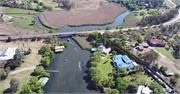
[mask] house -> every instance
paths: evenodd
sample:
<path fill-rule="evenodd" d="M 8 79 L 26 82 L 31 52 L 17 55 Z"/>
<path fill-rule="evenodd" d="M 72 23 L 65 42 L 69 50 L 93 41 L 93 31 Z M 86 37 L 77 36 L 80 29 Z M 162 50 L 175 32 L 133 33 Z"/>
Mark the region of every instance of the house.
<path fill-rule="evenodd" d="M 18 48 L 7 48 L 1 51 L 0 52 L 0 59 L 1 61 L 5 61 L 9 60 L 14 59 L 15 53 L 16 55 L 16 49 Z"/>
<path fill-rule="evenodd" d="M 151 88 L 150 90 L 149 87 L 141 85 L 138 87 L 138 89 L 136 94 L 151 94 L 152 92 Z"/>
<path fill-rule="evenodd" d="M 137 45 L 136 48 L 137 50 L 142 51 L 145 49 L 143 48 L 148 48 L 150 46 L 145 42 L 142 43 Z"/>
<path fill-rule="evenodd" d="M 7 62 L 9 60 L 14 59 L 14 57 L 16 54 L 16 48 L 5 48 L 7 49 L 2 49 L 4 50 L 0 51 L 0 67 L 4 67 L 4 66 Z"/>
<path fill-rule="evenodd" d="M 133 63 L 132 59 L 131 61 L 128 56 L 124 55 L 115 55 L 113 58 L 113 63 L 114 67 L 119 68 L 135 68 L 133 67 L 137 66 L 137 63 L 136 65 L 134 61 Z"/>
<path fill-rule="evenodd" d="M 155 47 L 166 47 L 164 46 L 168 43 L 164 40 L 156 39 L 152 39 L 147 41 L 150 46 Z"/>
<path fill-rule="evenodd" d="M 107 48 L 103 45 L 102 44 L 100 45 L 96 48 L 102 52 L 102 53 L 106 54 L 106 55 L 110 53 L 111 49 L 112 48 Z M 96 49 L 91 49 L 91 51 L 94 51 Z"/>

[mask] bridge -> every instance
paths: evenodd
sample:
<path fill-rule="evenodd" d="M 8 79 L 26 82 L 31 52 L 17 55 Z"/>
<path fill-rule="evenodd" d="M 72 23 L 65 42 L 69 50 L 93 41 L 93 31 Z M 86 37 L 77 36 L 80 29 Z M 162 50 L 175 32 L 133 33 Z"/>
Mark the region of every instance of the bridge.
<path fill-rule="evenodd" d="M 94 32 L 97 32 L 102 34 L 106 32 L 112 32 L 110 33 L 115 32 L 119 32 L 121 29 L 121 31 L 136 30 L 149 28 L 147 26 L 145 27 L 135 27 L 131 28 L 117 29 L 104 30 L 100 30 L 86 31 L 79 31 L 65 32 L 60 32 L 46 33 L 41 33 L 29 34 L 25 34 L 11 35 L 0 36 L 0 41 L 4 41 L 8 39 L 9 36 L 12 40 L 23 39 L 29 39 L 35 37 L 46 38 L 50 36 L 56 36 L 71 35 L 87 35 Z M 153 25 L 155 26 L 150 26 L 152 27 L 156 27 L 160 25 Z"/>

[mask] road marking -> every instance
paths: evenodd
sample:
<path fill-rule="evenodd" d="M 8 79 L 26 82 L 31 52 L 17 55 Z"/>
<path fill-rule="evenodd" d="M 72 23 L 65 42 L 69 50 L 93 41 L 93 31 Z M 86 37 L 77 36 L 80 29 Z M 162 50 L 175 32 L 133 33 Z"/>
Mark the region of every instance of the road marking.
<path fill-rule="evenodd" d="M 78 63 L 78 68 L 79 66 L 80 71 L 82 71 L 81 64 L 80 60 Z"/>

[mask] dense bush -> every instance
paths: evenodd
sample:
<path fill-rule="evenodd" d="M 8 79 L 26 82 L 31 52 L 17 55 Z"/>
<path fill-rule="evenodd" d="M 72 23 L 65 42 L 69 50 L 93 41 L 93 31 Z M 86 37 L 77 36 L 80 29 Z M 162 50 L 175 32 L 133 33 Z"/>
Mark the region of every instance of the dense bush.
<path fill-rule="evenodd" d="M 161 15 L 162 14 L 156 15 L 148 16 L 142 19 L 140 23 L 141 26 L 153 25 L 157 25 L 165 22 L 168 21 L 173 18 L 178 14 L 178 9 L 171 9 L 170 11 Z"/>
<path fill-rule="evenodd" d="M 39 81 L 38 83 L 38 78 L 36 77 L 32 77 L 29 82 L 29 83 L 23 85 L 20 91 L 20 94 L 43 94 L 43 87 Z"/>
<path fill-rule="evenodd" d="M 39 78 L 42 77 L 49 77 L 49 73 L 43 68 L 45 67 L 39 66 L 37 67 L 35 68 L 37 69 L 35 69 L 33 74 L 35 74 L 33 75 Z"/>
<path fill-rule="evenodd" d="M 128 8 L 132 10 L 147 9 L 152 9 L 162 7 L 164 0 L 115 0 L 119 2 L 120 2 Z"/>

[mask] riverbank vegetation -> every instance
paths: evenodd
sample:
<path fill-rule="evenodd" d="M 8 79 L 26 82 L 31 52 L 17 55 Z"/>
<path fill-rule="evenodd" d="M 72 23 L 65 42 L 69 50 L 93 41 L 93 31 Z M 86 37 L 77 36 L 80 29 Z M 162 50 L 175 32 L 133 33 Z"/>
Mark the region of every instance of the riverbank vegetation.
<path fill-rule="evenodd" d="M 76 36 L 72 38 L 79 44 L 79 46 L 83 49 L 91 49 L 92 47 L 92 46 L 85 38 L 84 36 L 84 38 L 82 37 Z"/>
<path fill-rule="evenodd" d="M 148 9 L 154 9 L 162 7 L 163 5 L 164 0 L 154 0 L 156 1 L 152 0 L 115 0 L 115 2 L 120 3 L 121 3 L 127 7 L 128 9 L 133 10 Z M 112 0 L 108 0 L 110 1 Z"/>
<path fill-rule="evenodd" d="M 145 19 L 144 17 L 140 23 L 141 26 L 154 25 L 158 25 L 168 21 L 173 18 L 178 14 L 178 9 L 171 9 L 171 10 L 161 15 L 161 14 L 149 16 L 146 16 Z"/>

